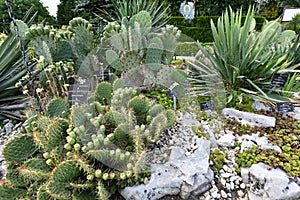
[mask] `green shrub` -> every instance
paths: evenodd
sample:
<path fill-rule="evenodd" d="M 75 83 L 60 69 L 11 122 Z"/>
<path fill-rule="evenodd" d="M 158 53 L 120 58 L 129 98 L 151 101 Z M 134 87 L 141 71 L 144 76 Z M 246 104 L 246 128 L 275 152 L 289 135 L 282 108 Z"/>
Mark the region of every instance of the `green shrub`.
<path fill-rule="evenodd" d="M 178 27 L 182 32 L 183 34 L 188 36 L 195 40 L 200 42 L 203 43 L 209 42 L 213 42 L 213 35 L 211 29 L 210 23 L 211 19 L 216 25 L 218 18 L 221 16 L 200 16 L 196 17 L 190 22 L 186 22 L 184 18 L 185 17 L 181 17 L 177 16 L 175 17 L 171 17 L 170 21 L 169 23 L 173 25 Z M 254 18 L 256 21 L 257 25 L 256 27 L 258 31 L 260 31 L 265 21 L 265 17 L 255 16 Z M 246 17 L 242 17 L 242 22 L 244 22 Z M 178 40 L 181 41 L 183 40 Z"/>

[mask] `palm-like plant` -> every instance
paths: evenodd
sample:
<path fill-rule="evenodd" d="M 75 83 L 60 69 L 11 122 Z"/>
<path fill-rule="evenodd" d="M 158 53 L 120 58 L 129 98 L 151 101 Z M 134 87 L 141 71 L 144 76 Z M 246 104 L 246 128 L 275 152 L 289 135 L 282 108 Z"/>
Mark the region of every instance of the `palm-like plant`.
<path fill-rule="evenodd" d="M 291 66 L 287 54 L 287 47 L 279 48 L 277 43 L 285 37 L 285 45 L 290 45 L 295 34 L 287 33 L 283 31 L 280 24 L 276 21 L 267 22 L 264 26 L 261 32 L 255 32 L 254 8 L 249 8 L 245 21 L 242 23 L 242 9 L 235 14 L 230 7 L 219 19 L 216 26 L 212 21 L 211 26 L 215 44 L 211 48 L 207 48 L 200 46 L 201 53 L 197 60 L 191 64 L 195 72 L 195 77 L 190 79 L 194 87 L 193 94 L 202 94 L 205 92 L 213 93 L 223 88 L 229 93 L 229 101 L 231 100 L 233 91 L 237 91 L 239 94 L 244 93 L 248 96 L 257 100 L 266 100 L 272 102 L 291 100 L 286 97 L 282 97 L 280 94 L 272 92 L 271 79 L 274 73 L 286 72 L 295 70 L 296 66 Z M 218 87 L 215 86 L 217 81 Z M 222 83 L 220 87 L 220 80 Z"/>

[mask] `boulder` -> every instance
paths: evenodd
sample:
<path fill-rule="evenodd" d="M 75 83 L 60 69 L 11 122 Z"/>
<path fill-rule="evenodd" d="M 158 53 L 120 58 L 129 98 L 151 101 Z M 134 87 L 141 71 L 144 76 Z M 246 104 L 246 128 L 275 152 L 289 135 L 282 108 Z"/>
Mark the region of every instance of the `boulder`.
<path fill-rule="evenodd" d="M 250 189 L 249 192 L 249 200 L 294 200 L 300 198 L 300 186 L 298 185 L 292 180 L 287 176 L 285 172 L 278 168 L 269 170 L 267 165 L 262 163 L 258 163 L 251 166 L 249 170 Z"/>
<path fill-rule="evenodd" d="M 235 120 L 243 124 L 248 124 L 252 127 L 256 126 L 261 127 L 275 127 L 276 118 L 258 114 L 240 111 L 233 108 L 224 108 L 222 112 L 225 117 L 230 119 Z"/>
<path fill-rule="evenodd" d="M 209 167 L 210 143 L 208 140 L 197 139 L 197 144 L 198 148 L 188 156 L 186 155 L 185 150 L 179 147 L 173 147 L 170 156 L 169 161 L 163 164 L 151 164 L 151 174 L 150 181 L 146 184 L 142 184 L 137 186 L 127 187 L 119 192 L 126 200 L 156 200 L 168 195 L 180 195 L 184 199 L 188 199 L 192 196 L 198 195 L 206 191 L 210 188 L 210 183 L 214 177 L 212 170 Z"/>

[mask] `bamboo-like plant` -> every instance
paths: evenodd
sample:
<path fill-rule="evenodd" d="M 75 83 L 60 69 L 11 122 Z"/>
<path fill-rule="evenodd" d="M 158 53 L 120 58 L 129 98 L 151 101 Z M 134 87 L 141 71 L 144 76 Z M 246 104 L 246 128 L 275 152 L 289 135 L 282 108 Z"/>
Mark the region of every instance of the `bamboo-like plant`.
<path fill-rule="evenodd" d="M 274 92 L 270 83 L 274 73 L 282 73 L 290 71 L 295 71 L 296 66 L 291 65 L 291 61 L 287 55 L 287 46 L 291 45 L 295 35 L 289 32 L 283 31 L 281 25 L 276 21 L 266 22 L 261 32 L 257 32 L 255 29 L 254 8 L 249 8 L 244 22 L 242 22 L 242 9 L 238 12 L 234 13 L 230 7 L 218 20 L 216 25 L 211 21 L 211 26 L 215 44 L 211 48 L 207 48 L 200 46 L 200 53 L 197 60 L 191 64 L 195 72 L 194 77 L 190 79 L 194 87 L 192 94 L 207 94 L 212 95 L 212 93 L 221 92 L 225 89 L 229 94 L 229 102 L 232 98 L 231 92 L 236 91 L 240 94 L 243 93 L 252 98 L 258 100 L 265 100 L 270 102 L 285 101 L 290 101 L 291 99 L 282 96 L 276 92 Z M 283 40 L 283 36 L 285 41 L 282 48 L 278 49 L 278 43 Z"/>

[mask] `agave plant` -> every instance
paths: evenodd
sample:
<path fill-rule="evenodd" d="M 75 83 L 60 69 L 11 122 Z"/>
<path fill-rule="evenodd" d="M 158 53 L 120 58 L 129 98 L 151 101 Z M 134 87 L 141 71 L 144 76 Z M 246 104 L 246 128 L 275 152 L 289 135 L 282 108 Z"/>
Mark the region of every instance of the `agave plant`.
<path fill-rule="evenodd" d="M 232 92 L 236 91 L 241 95 L 243 93 L 252 98 L 258 100 L 263 100 L 271 102 L 286 101 L 290 101 L 291 99 L 284 97 L 277 92 L 274 92 L 270 83 L 274 73 L 281 73 L 295 71 L 296 66 L 291 64 L 290 56 L 287 56 L 287 50 L 294 38 L 295 33 L 283 31 L 281 25 L 276 21 L 266 22 L 261 32 L 255 31 L 254 8 L 249 8 L 244 22 L 242 22 L 242 9 L 238 12 L 234 13 L 230 7 L 218 20 L 216 25 L 211 21 L 211 26 L 214 39 L 214 46 L 206 48 L 200 45 L 200 52 L 197 60 L 190 64 L 195 71 L 194 77 L 190 79 L 194 87 L 192 94 L 207 94 L 211 95 L 217 92 L 222 92 L 222 88 L 226 90 L 229 94 L 229 102 L 233 98 Z M 278 47 L 279 41 L 285 41 L 280 48 Z"/>

